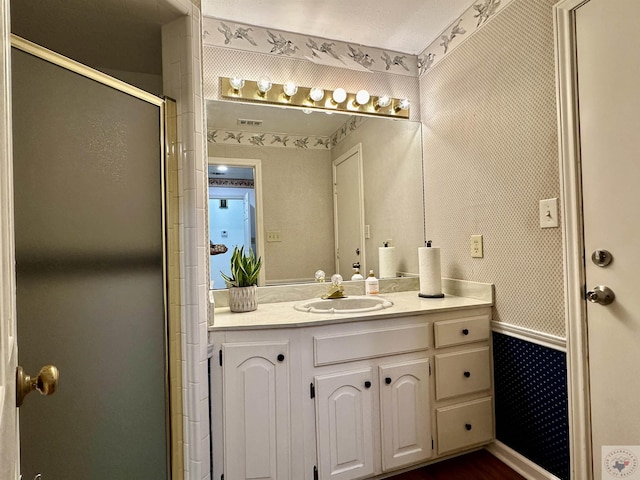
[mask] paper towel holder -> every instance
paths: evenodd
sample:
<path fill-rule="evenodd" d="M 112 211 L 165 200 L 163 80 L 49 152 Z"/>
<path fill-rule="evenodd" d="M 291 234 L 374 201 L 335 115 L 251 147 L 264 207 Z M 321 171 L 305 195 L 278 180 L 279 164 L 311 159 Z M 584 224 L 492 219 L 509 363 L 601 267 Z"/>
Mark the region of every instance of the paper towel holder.
<path fill-rule="evenodd" d="M 445 296 L 445 294 L 443 293 L 431 295 L 420 293 L 418 293 L 418 296 L 422 298 L 444 298 Z"/>

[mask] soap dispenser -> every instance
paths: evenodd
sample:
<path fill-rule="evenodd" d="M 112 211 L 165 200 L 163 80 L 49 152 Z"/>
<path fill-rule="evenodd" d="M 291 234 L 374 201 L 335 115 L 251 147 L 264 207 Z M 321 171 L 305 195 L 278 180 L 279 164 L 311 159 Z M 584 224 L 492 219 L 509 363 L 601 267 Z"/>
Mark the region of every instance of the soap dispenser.
<path fill-rule="evenodd" d="M 351 278 L 352 281 L 359 280 L 364 280 L 364 278 L 360 273 L 360 264 L 361 263 L 357 262 L 352 265 L 354 270 L 354 273 Z"/>
<path fill-rule="evenodd" d="M 370 270 L 369 274 L 365 282 L 365 291 L 366 295 L 375 295 L 379 294 L 379 281 L 375 276 L 373 270 Z"/>

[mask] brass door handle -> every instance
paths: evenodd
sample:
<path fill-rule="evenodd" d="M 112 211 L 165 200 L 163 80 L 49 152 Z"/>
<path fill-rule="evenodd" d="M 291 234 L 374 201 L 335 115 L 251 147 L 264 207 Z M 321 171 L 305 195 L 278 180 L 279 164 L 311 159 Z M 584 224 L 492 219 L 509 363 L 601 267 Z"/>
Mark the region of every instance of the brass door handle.
<path fill-rule="evenodd" d="M 37 389 L 41 394 L 46 396 L 55 393 L 57 387 L 59 376 L 58 369 L 52 365 L 43 366 L 38 375 L 33 378 L 25 373 L 22 367 L 18 366 L 16 370 L 16 406 L 20 408 L 26 395 Z"/>

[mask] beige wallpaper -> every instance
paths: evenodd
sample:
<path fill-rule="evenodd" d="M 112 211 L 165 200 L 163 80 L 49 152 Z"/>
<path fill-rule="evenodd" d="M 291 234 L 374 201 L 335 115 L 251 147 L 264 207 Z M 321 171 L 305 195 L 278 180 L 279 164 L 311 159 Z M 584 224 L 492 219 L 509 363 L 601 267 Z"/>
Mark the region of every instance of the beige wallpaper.
<path fill-rule="evenodd" d="M 267 283 L 280 283 L 313 279 L 316 270 L 321 269 L 331 276 L 335 269 L 331 154 L 329 150 L 267 147 L 263 148 L 241 145 L 225 145 L 209 142 L 208 147 L 208 156 L 253 159 L 261 159 L 263 182 L 263 211 L 265 231 L 278 230 L 282 235 L 282 242 L 265 242 L 264 259 L 264 270 Z"/>
<path fill-rule="evenodd" d="M 460 279 L 494 283 L 496 293 L 495 320 L 558 336 L 565 336 L 563 293 L 562 240 L 560 228 L 544 229 L 539 228 L 538 200 L 559 196 L 552 7 L 556 0 L 514 0 L 484 27 L 420 78 L 427 234 L 442 250 L 442 276 Z M 470 258 L 470 234 L 482 234 L 484 238 L 484 258 Z"/>
<path fill-rule="evenodd" d="M 362 142 L 364 196 L 365 200 L 365 224 L 370 225 L 371 238 L 365 240 L 366 270 L 372 269 L 379 275 L 378 248 L 387 240 L 391 239 L 396 249 L 398 261 L 398 271 L 418 274 L 417 248 L 424 245 L 424 218 L 422 181 L 421 140 L 420 123 L 375 118 L 367 120 L 332 149 L 332 156 L 335 160 L 358 143 Z"/>

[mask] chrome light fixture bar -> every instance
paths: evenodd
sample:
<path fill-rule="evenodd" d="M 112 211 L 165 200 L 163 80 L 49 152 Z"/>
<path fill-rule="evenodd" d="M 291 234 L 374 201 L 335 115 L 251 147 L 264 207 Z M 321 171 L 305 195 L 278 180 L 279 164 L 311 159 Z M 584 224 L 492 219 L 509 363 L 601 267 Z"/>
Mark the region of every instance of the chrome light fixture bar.
<path fill-rule="evenodd" d="M 265 77 L 257 81 L 245 80 L 234 78 L 220 77 L 220 91 L 223 98 L 260 103 L 265 103 L 298 107 L 309 110 L 337 111 L 395 118 L 409 118 L 409 100 L 393 98 L 384 95 L 374 96 L 363 90 L 356 93 L 350 93 L 341 88 L 330 90 L 298 86 L 291 82 L 283 84 L 272 83 Z M 268 82 L 269 88 L 266 88 Z"/>

